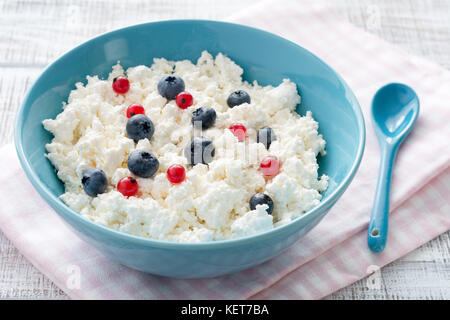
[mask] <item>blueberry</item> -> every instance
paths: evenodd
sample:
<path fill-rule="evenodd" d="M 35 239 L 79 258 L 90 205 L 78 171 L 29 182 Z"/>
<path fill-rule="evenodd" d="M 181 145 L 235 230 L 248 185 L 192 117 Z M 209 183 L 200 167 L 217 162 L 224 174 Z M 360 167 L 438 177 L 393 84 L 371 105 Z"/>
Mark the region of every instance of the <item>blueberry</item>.
<path fill-rule="evenodd" d="M 213 159 L 215 154 L 215 150 L 214 146 L 211 141 L 204 137 L 200 136 L 193 139 L 191 141 L 185 148 L 184 153 L 189 163 L 193 165 L 200 163 L 206 164 L 210 163 Z"/>
<path fill-rule="evenodd" d="M 92 197 L 96 197 L 97 195 L 105 192 L 107 187 L 107 177 L 104 171 L 100 169 L 94 168 L 89 168 L 84 172 L 81 180 L 83 188 L 88 195 Z"/>
<path fill-rule="evenodd" d="M 263 127 L 259 129 L 257 135 L 257 142 L 260 142 L 264 144 L 267 150 L 270 146 L 272 142 L 276 140 L 276 136 L 273 129 L 269 127 Z"/>
<path fill-rule="evenodd" d="M 166 75 L 162 77 L 157 86 L 158 90 L 161 95 L 162 96 L 169 100 L 172 100 L 176 98 L 177 94 L 184 91 L 185 89 L 185 84 L 183 80 L 179 76 L 173 75 Z"/>
<path fill-rule="evenodd" d="M 213 108 L 209 107 L 200 107 L 193 112 L 192 119 L 192 125 L 197 126 L 196 122 L 200 122 L 201 126 L 202 129 L 205 130 L 209 128 L 214 125 L 216 118 L 216 112 Z"/>
<path fill-rule="evenodd" d="M 253 195 L 250 200 L 250 208 L 251 210 L 255 210 L 257 205 L 261 205 L 264 204 L 268 205 L 267 213 L 270 214 L 272 214 L 274 208 L 274 204 L 272 199 L 268 195 L 261 193 L 257 193 Z"/>
<path fill-rule="evenodd" d="M 154 133 L 154 125 L 152 121 L 145 115 L 141 114 L 137 114 L 128 119 L 126 126 L 126 130 L 128 137 L 136 142 L 142 139 L 151 139 Z"/>
<path fill-rule="evenodd" d="M 242 90 L 238 90 L 230 94 L 227 100 L 227 103 L 230 108 L 232 108 L 238 105 L 240 105 L 244 103 L 250 103 L 251 101 L 249 94 L 246 91 Z"/>
<path fill-rule="evenodd" d="M 153 176 L 159 168 L 159 162 L 157 158 L 151 153 L 142 149 L 138 149 L 131 152 L 129 156 L 127 161 L 128 169 L 134 174 L 140 177 L 147 178 Z"/>

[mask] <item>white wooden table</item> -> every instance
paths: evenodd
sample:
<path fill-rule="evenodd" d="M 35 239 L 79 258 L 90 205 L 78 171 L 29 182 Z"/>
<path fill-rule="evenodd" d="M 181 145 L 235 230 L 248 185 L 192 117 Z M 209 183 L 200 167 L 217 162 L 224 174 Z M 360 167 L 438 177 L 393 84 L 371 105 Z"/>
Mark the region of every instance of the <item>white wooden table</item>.
<path fill-rule="evenodd" d="M 254 4 L 260 0 L 192 0 L 149 1 L 141 0 L 115 1 L 109 0 L 91 1 L 87 0 L 65 1 L 30 1 L 0 0 L 0 146 L 12 141 L 14 116 L 24 94 L 32 82 L 46 65 L 61 53 L 97 34 L 123 26 L 147 21 L 177 18 L 195 18 L 220 19 Z M 412 53 L 425 56 L 450 70 L 450 0 L 397 0 L 329 0 L 346 19 L 360 27 L 402 47 Z M 380 290 L 368 289 L 364 279 L 331 295 L 327 299 L 450 299 L 450 233 L 446 233 L 406 256 L 382 268 L 382 285 Z M 66 295 L 27 261 L 0 232 L 0 298 L 23 298 L 68 299 Z"/>

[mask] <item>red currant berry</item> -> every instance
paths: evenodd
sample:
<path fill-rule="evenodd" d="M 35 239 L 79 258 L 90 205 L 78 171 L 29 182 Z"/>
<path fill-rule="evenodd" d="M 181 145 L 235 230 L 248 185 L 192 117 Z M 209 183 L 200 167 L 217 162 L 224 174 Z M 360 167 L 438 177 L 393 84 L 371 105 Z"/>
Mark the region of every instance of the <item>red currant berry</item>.
<path fill-rule="evenodd" d="M 127 109 L 127 113 L 126 111 L 127 117 L 127 118 L 131 118 L 133 116 L 137 114 L 145 114 L 145 110 L 144 110 L 143 106 L 136 104 L 131 104 Z"/>
<path fill-rule="evenodd" d="M 246 137 L 246 129 L 244 125 L 240 124 L 235 124 L 231 126 L 230 125 L 229 129 L 238 139 L 238 141 L 243 141 Z"/>
<path fill-rule="evenodd" d="M 184 181 L 186 176 L 185 168 L 183 166 L 174 164 L 176 165 L 174 165 L 170 166 L 167 171 L 167 177 L 170 182 L 175 184 L 180 183 Z"/>
<path fill-rule="evenodd" d="M 130 87 L 130 85 L 129 81 L 126 77 L 120 76 L 115 78 L 114 79 L 112 85 L 113 90 L 117 93 L 120 94 L 124 94 L 128 92 Z"/>
<path fill-rule="evenodd" d="M 279 161 L 276 157 L 272 156 L 268 156 L 264 158 L 263 158 L 260 164 L 260 169 L 263 174 L 264 175 L 270 177 L 276 176 L 279 172 L 280 165 Z"/>
<path fill-rule="evenodd" d="M 137 192 L 139 187 L 137 181 L 132 177 L 124 177 L 118 182 L 117 187 L 118 191 L 124 195 L 124 196 L 128 197 L 136 195 Z"/>
<path fill-rule="evenodd" d="M 176 97 L 176 102 L 179 108 L 181 109 L 185 109 L 193 105 L 193 98 L 191 94 L 187 92 L 180 92 Z"/>

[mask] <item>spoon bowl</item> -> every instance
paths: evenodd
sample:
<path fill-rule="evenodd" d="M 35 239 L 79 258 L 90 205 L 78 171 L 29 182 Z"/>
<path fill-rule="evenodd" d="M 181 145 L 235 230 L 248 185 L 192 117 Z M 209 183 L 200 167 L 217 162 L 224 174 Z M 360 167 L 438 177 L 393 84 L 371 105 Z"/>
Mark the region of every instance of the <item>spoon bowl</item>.
<path fill-rule="evenodd" d="M 414 90 L 404 84 L 396 83 L 391 83 L 379 89 L 373 98 L 372 107 L 372 114 L 373 126 L 379 142 L 381 153 L 381 159 L 378 179 L 374 202 L 370 219 L 368 233 L 368 245 L 371 250 L 375 252 L 380 252 L 384 250 L 387 241 L 388 225 L 390 187 L 393 167 L 398 148 L 411 130 L 419 114 L 419 100 Z"/>
<path fill-rule="evenodd" d="M 379 89 L 373 98 L 372 107 L 372 114 L 375 130 L 378 138 L 386 139 L 390 138 L 391 143 L 404 139 L 408 134 L 412 128 L 419 114 L 419 100 L 415 92 L 409 87 L 400 83 L 391 83 Z"/>

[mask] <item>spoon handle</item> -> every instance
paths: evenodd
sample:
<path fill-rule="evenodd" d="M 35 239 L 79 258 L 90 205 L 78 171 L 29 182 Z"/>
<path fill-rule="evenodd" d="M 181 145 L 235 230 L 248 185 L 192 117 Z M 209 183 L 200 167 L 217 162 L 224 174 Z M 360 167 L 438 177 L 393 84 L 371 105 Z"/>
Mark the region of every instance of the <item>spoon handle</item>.
<path fill-rule="evenodd" d="M 381 157 L 379 173 L 375 195 L 368 231 L 368 247 L 374 252 L 380 252 L 384 250 L 386 244 L 388 231 L 389 201 L 390 188 L 392 173 L 397 147 L 386 143 L 380 143 L 381 151 Z"/>

